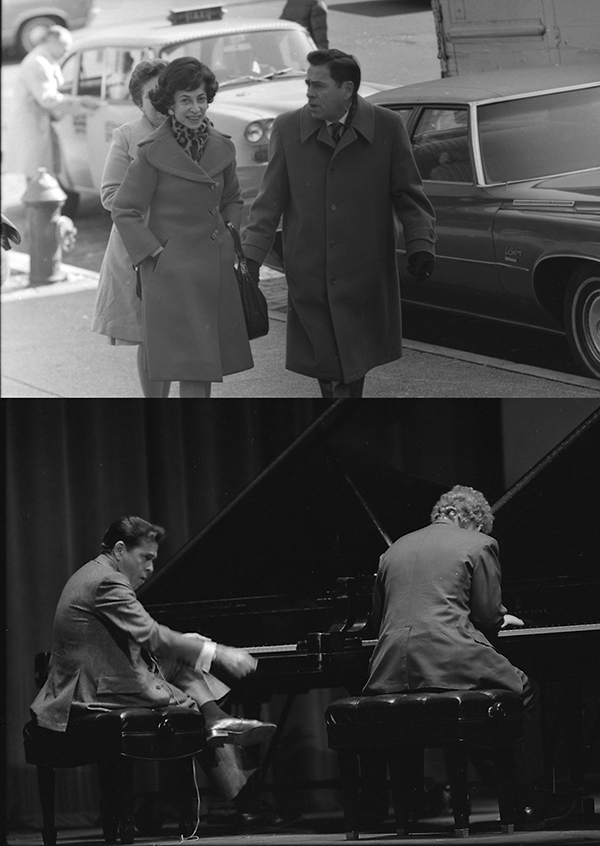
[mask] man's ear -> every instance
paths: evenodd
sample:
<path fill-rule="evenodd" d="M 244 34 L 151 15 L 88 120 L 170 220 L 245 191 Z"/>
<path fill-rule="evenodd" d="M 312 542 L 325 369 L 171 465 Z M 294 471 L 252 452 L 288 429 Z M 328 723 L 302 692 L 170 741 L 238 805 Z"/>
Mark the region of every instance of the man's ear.
<path fill-rule="evenodd" d="M 348 100 L 351 100 L 353 96 L 354 90 L 354 83 L 348 80 L 341 84 L 344 91 L 345 98 Z"/>

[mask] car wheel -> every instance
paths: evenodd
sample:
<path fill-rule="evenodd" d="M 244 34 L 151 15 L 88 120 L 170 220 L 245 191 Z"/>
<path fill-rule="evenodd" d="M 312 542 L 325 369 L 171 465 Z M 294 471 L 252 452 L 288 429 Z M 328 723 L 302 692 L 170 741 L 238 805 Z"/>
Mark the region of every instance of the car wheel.
<path fill-rule="evenodd" d="M 600 264 L 589 263 L 581 264 L 572 275 L 567 289 L 564 316 L 565 328 L 570 349 L 582 373 L 600 379 Z"/>
<path fill-rule="evenodd" d="M 37 45 L 49 27 L 57 24 L 62 26 L 66 25 L 64 20 L 59 17 L 47 15 L 41 15 L 30 19 L 21 25 L 17 34 L 15 48 L 18 55 L 22 57 L 28 53 L 31 49 Z"/>

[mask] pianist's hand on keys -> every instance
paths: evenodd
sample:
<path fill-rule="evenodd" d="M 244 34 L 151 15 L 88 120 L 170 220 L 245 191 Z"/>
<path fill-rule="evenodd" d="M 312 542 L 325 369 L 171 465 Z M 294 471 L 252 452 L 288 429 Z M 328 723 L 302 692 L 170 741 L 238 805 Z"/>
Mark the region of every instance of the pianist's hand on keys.
<path fill-rule="evenodd" d="M 504 629 L 508 627 L 521 627 L 525 625 L 523 620 L 511 614 L 508 613 L 504 615 L 504 621 L 500 629 Z"/>
<path fill-rule="evenodd" d="M 241 678 L 255 671 L 258 664 L 257 659 L 244 649 L 226 646 L 221 644 L 217 644 L 215 655 L 213 659 L 211 667 L 218 676 L 218 670 L 223 670 L 235 678 Z"/>

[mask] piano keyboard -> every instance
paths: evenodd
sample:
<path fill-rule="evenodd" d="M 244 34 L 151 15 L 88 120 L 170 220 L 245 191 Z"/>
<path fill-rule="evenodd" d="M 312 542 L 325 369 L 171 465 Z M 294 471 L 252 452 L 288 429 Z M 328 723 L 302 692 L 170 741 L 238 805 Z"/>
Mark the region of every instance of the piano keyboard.
<path fill-rule="evenodd" d="M 556 634 L 560 634 L 583 633 L 587 632 L 600 631 L 600 622 L 592 623 L 569 625 L 544 626 L 540 627 L 524 627 L 508 629 L 501 629 L 498 633 L 498 637 L 509 637 L 535 635 Z"/>
<path fill-rule="evenodd" d="M 505 638 L 529 636 L 536 636 L 585 633 L 600 632 L 600 622 L 595 622 L 583 624 L 527 627 L 499 630 L 498 637 Z M 259 646 L 251 646 L 243 647 L 256 657 L 279 654 L 299 654 L 297 643 L 274 644 Z M 377 639 L 362 639 L 359 649 L 373 649 L 377 643 Z M 356 639 L 349 649 L 356 649 Z"/>

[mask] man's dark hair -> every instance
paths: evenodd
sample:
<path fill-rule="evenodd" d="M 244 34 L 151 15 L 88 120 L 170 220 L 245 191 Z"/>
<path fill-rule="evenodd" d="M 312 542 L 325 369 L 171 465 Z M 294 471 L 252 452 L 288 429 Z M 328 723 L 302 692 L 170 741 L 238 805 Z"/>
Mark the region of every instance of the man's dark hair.
<path fill-rule="evenodd" d="M 307 58 L 309 64 L 314 66 L 327 65 L 329 69 L 330 76 L 336 83 L 339 88 L 343 82 L 349 81 L 353 83 L 353 97 L 356 97 L 361 81 L 361 69 L 355 57 L 342 51 L 335 49 L 321 49 L 308 53 Z"/>
<path fill-rule="evenodd" d="M 102 542 L 102 552 L 112 551 L 117 542 L 122 541 L 128 551 L 146 542 L 155 541 L 160 544 L 165 535 L 165 530 L 161 526 L 153 524 L 139 517 L 133 516 L 125 516 L 114 521 L 105 532 Z"/>
<path fill-rule="evenodd" d="M 175 91 L 193 91 L 205 84 L 208 103 L 213 101 L 218 89 L 219 85 L 213 72 L 207 65 L 192 57 L 186 56 L 175 59 L 169 63 L 161 72 L 158 78 L 157 86 L 149 95 L 151 101 L 157 110 L 163 114 L 168 114 L 168 110 L 173 104 Z"/>

